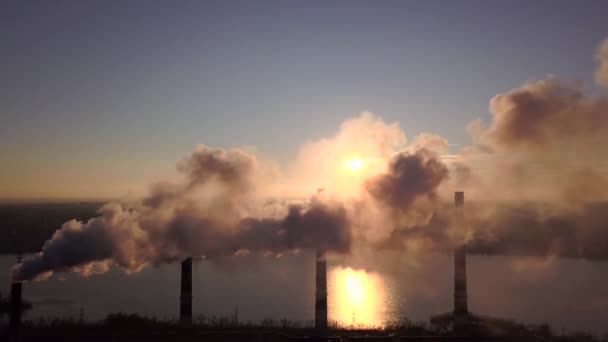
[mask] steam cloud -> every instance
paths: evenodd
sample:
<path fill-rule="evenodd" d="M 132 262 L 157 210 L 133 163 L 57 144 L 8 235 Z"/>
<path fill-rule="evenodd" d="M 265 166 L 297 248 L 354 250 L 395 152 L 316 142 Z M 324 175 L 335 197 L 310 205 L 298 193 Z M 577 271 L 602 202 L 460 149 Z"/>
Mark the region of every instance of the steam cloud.
<path fill-rule="evenodd" d="M 101 208 L 98 216 L 86 222 L 68 221 L 45 244 L 41 252 L 13 267 L 13 277 L 20 280 L 43 279 L 55 272 L 74 271 L 86 274 L 105 272 L 112 264 L 134 273 L 145 266 L 172 262 L 191 256 L 240 255 L 255 252 L 277 255 L 302 248 L 315 248 L 334 253 L 351 253 L 360 247 L 386 248 L 413 253 L 421 251 L 444 251 L 466 240 L 470 252 L 485 254 L 545 255 L 608 259 L 607 209 L 608 205 L 608 150 L 608 99 L 591 94 L 580 84 L 548 77 L 497 95 L 490 102 L 491 122 L 474 121 L 468 126 L 474 143 L 451 155 L 446 138 L 430 133 L 421 133 L 409 144 L 398 123 L 389 124 L 370 113 L 345 121 L 335 137 L 305 144 L 297 157 L 288 179 L 307 182 L 315 180 L 334 189 L 339 196 L 323 195 L 300 201 L 270 200 L 264 190 L 280 177 L 276 170 L 249 153 L 237 149 L 229 151 L 200 146 L 176 167 L 184 179 L 178 183 L 162 183 L 151 186 L 149 195 L 134 207 L 112 202 Z M 595 75 L 598 84 L 608 85 L 608 40 L 598 50 L 599 67 Z M 468 194 L 464 221 L 453 215 L 452 195 L 455 188 Z M 345 172 L 344 161 L 354 157 L 365 160 L 365 168 L 355 172 Z"/>
<path fill-rule="evenodd" d="M 412 154 L 400 154 L 391 159 L 388 172 L 374 177 L 365 182 L 365 188 L 374 199 L 392 209 L 405 210 L 410 207 L 415 200 L 421 196 L 427 196 L 434 197 L 435 191 L 442 181 L 446 179 L 448 175 L 448 170 L 446 166 L 431 153 L 427 150 L 421 149 Z"/>
<path fill-rule="evenodd" d="M 521 87 L 502 94 L 497 95 L 490 101 L 490 109 L 494 116 L 493 124 L 481 133 L 480 141 L 499 151 L 517 151 L 529 148 L 533 152 L 557 148 L 562 148 L 567 144 L 572 144 L 579 148 L 581 144 L 592 148 L 600 142 L 595 140 L 604 138 L 608 121 L 606 114 L 608 107 L 608 100 L 601 98 L 596 98 L 586 94 L 582 86 L 564 83 L 555 78 L 549 78 L 544 80 L 526 83 Z"/>
<path fill-rule="evenodd" d="M 493 121 L 487 126 L 480 121 L 475 121 L 469 127 L 476 145 L 463 149 L 457 163 L 467 169 L 467 180 L 461 187 L 475 203 L 467 208 L 467 221 L 460 229 L 459 235 L 464 236 L 472 253 L 519 255 L 545 255 L 597 259 L 608 259 L 608 236 L 605 232 L 608 217 L 604 214 L 608 208 L 608 98 L 592 95 L 581 83 L 565 82 L 553 76 L 542 80 L 528 82 L 520 87 L 495 96 L 489 103 Z M 423 232 L 432 232 L 433 245 L 452 241 L 453 233 L 444 227 L 451 227 L 449 217 L 439 212 L 430 227 L 423 227 Z M 606 74 L 608 44 L 604 40 L 598 51 L 599 68 L 595 74 L 599 84 Z"/>
<path fill-rule="evenodd" d="M 476 235 L 471 238 L 468 244 L 468 248 L 472 253 L 507 255 L 530 256 L 554 256 L 600 260 L 608 260 L 608 233 L 606 229 L 608 222 L 608 202 L 589 204 L 579 210 L 573 211 L 564 210 L 551 212 L 551 208 L 530 204 L 526 206 L 502 206 L 491 216 L 472 224 L 485 229 L 478 229 Z"/>
<path fill-rule="evenodd" d="M 189 256 L 211 256 L 258 251 L 273 254 L 278 254 L 292 249 L 317 248 L 344 253 L 349 251 L 351 238 L 348 228 L 348 218 L 343 204 L 330 199 L 314 198 L 307 203 L 282 205 L 268 202 L 259 207 L 252 199 L 256 184 L 261 183 L 262 173 L 255 158 L 239 150 L 227 151 L 200 146 L 189 157 L 177 165 L 186 178 L 183 184 L 163 184 L 154 186 L 150 194 L 139 207 L 129 208 L 117 203 L 108 204 L 100 209 L 99 216 L 84 223 L 73 220 L 65 223 L 45 244 L 40 253 L 13 268 L 14 279 L 25 280 L 48 277 L 54 272 L 71 270 L 86 274 L 104 272 L 114 263 L 128 272 L 136 272 L 146 265 L 173 262 Z M 279 214 L 261 214 L 265 211 L 279 211 Z"/>

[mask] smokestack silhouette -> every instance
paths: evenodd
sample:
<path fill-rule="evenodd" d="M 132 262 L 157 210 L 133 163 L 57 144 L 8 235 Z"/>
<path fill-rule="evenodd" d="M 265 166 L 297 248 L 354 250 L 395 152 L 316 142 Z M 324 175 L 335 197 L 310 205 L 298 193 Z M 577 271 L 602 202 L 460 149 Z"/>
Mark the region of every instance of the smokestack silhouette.
<path fill-rule="evenodd" d="M 180 324 L 183 326 L 188 327 L 192 325 L 192 258 L 190 257 L 181 262 L 181 282 L 180 305 Z"/>
<path fill-rule="evenodd" d="M 319 330 L 326 330 L 328 325 L 327 316 L 327 286 L 326 263 L 325 252 L 318 248 L 316 252 L 316 281 L 315 304 L 315 328 Z M 317 189 L 317 196 L 323 193 L 325 189 L 321 188 Z"/>
<path fill-rule="evenodd" d="M 324 253 L 318 249 L 316 253 L 316 288 L 315 299 L 316 297 L 315 306 L 315 328 L 321 330 L 326 330 L 328 325 L 327 308 L 327 286 L 326 265 L 326 261 Z"/>
<path fill-rule="evenodd" d="M 467 285 L 466 260 L 466 244 L 464 243 L 455 249 L 454 258 L 454 327 L 455 331 L 460 331 L 467 325 L 468 321 Z M 464 204 L 464 192 L 455 192 L 455 205 L 457 208 L 457 215 L 463 215 L 462 211 L 462 207 Z M 461 223 L 464 220 L 460 220 Z"/>
<path fill-rule="evenodd" d="M 12 282 L 11 287 L 10 315 L 9 322 L 9 341 L 17 341 L 19 338 L 19 333 L 21 321 L 22 299 L 22 282 Z"/>

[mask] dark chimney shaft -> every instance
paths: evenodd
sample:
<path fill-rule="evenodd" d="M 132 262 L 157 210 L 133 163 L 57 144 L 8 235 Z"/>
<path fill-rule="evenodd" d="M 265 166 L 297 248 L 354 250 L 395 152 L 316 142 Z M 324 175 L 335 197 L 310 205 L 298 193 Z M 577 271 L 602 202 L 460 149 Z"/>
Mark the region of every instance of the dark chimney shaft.
<path fill-rule="evenodd" d="M 17 341 L 19 337 L 19 333 L 21 321 L 22 299 L 22 282 L 12 282 L 11 287 L 10 315 L 9 322 L 9 340 L 13 341 Z"/>
<path fill-rule="evenodd" d="M 468 322 L 468 310 L 467 287 L 466 251 L 466 243 L 463 242 L 460 246 L 456 247 L 454 255 L 454 327 L 456 331 L 464 329 Z M 464 223 L 463 217 L 464 213 L 462 212 L 464 203 L 464 192 L 455 192 L 455 202 L 457 219 L 461 224 Z"/>
<path fill-rule="evenodd" d="M 327 282 L 326 265 L 327 265 L 324 253 L 317 249 L 316 256 L 316 277 L 315 310 L 315 328 L 319 330 L 326 330 L 328 325 L 327 302 Z"/>
<path fill-rule="evenodd" d="M 180 324 L 187 327 L 192 325 L 192 258 L 190 257 L 181 262 L 181 282 L 180 305 Z"/>

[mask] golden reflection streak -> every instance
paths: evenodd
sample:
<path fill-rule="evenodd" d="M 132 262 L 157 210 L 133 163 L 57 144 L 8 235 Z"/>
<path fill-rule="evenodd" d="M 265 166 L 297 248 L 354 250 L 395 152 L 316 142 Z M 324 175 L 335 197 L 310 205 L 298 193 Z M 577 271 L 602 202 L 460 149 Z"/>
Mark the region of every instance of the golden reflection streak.
<path fill-rule="evenodd" d="M 355 270 L 351 268 L 345 268 L 337 267 L 332 269 L 329 275 L 329 316 L 330 320 L 341 325 L 350 326 L 381 326 L 385 321 L 384 315 L 386 304 L 386 288 L 380 275 L 372 272 L 367 272 L 364 270 Z"/>

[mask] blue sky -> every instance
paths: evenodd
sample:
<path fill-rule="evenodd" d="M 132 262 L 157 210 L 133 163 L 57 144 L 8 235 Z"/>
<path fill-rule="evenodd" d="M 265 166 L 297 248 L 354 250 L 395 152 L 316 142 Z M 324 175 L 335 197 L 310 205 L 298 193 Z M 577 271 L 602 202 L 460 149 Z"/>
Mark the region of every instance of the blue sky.
<path fill-rule="evenodd" d="M 130 184 L 144 184 L 160 177 L 198 143 L 221 147 L 251 145 L 282 163 L 288 163 L 303 142 L 333 135 L 342 121 L 363 111 L 372 111 L 388 121 L 399 121 L 409 138 L 422 131 L 437 133 L 460 145 L 470 142 L 464 126 L 475 117 L 489 118 L 488 101 L 494 94 L 514 88 L 523 82 L 554 74 L 566 79 L 584 80 L 593 88 L 594 52 L 600 41 L 608 36 L 607 1 L 152 1 L 7 1 L 0 3 L 0 113 L 2 120 L 0 127 L 0 197 L 95 197 L 120 196 L 131 191 Z"/>

